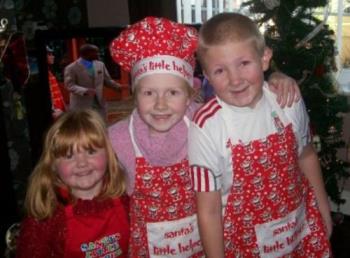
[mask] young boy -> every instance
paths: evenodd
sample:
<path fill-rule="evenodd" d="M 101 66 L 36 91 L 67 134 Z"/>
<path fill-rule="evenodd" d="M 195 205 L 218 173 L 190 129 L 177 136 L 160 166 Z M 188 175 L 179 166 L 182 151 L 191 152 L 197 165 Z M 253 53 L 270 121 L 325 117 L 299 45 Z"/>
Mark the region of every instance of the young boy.
<path fill-rule="evenodd" d="M 332 225 L 329 206 L 322 178 L 317 155 L 312 146 L 309 129 L 309 119 L 302 100 L 283 110 L 277 103 L 275 95 L 271 93 L 264 81 L 263 72 L 268 69 L 271 55 L 265 45 L 264 39 L 257 27 L 248 17 L 235 13 L 224 13 L 213 17 L 200 28 L 198 56 L 206 77 L 213 86 L 216 97 L 199 109 L 191 122 L 189 133 L 189 159 L 193 185 L 197 193 L 198 222 L 201 239 L 207 257 L 284 257 L 290 255 L 294 257 L 330 257 L 329 237 Z"/>

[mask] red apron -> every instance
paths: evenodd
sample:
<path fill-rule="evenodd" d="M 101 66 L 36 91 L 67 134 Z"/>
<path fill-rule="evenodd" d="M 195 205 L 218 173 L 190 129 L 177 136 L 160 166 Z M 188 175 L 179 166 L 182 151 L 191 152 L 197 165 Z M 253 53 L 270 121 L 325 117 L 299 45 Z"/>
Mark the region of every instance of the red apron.
<path fill-rule="evenodd" d="M 275 115 L 274 120 L 277 132 L 262 140 L 254 140 L 248 143 L 241 143 L 234 145 L 229 141 L 227 146 L 231 148 L 233 168 L 233 182 L 228 198 L 224 216 L 225 257 L 298 257 L 302 258 L 309 257 L 330 257 L 331 253 L 326 231 L 316 200 L 313 190 L 308 181 L 298 167 L 297 145 L 292 125 L 284 126 L 279 118 Z"/>
<path fill-rule="evenodd" d="M 64 258 L 80 258 L 84 257 L 88 258 L 116 258 L 126 258 L 127 256 L 129 233 L 129 225 L 126 212 L 120 199 L 114 199 L 107 203 L 98 204 L 94 207 L 90 207 L 77 211 L 76 212 L 71 204 L 65 208 L 67 225 L 65 252 Z"/>
<path fill-rule="evenodd" d="M 198 231 L 196 211 L 195 194 L 192 188 L 189 172 L 189 165 L 187 159 L 179 163 L 169 166 L 151 166 L 142 155 L 136 144 L 131 127 L 132 123 L 132 119 L 130 119 L 129 130 L 136 154 L 135 181 L 134 191 L 130 200 L 131 231 L 130 246 L 130 254 L 132 258 L 155 257 L 159 258 L 184 257 L 201 257 L 202 253 L 202 247 Z"/>

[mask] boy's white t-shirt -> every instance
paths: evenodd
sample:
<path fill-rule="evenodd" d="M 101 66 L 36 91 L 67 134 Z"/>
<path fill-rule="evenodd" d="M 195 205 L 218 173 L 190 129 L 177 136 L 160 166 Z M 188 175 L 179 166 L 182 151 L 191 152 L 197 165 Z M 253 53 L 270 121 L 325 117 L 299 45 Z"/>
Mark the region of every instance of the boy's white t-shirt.
<path fill-rule="evenodd" d="M 277 131 L 271 114 L 275 111 L 285 126 L 292 123 L 298 146 L 298 154 L 300 155 L 303 149 L 311 140 L 309 126 L 309 119 L 303 101 L 301 100 L 289 107 L 282 109 L 276 100 L 276 95 L 269 90 L 265 84 L 263 88 L 263 96 L 254 108 L 244 107 L 242 108 L 229 105 L 224 102 L 217 97 L 207 103 L 198 111 L 190 125 L 189 134 L 189 160 L 194 178 L 194 189 L 197 191 L 212 191 L 221 190 L 224 206 L 232 184 L 232 168 L 231 149 L 226 146 L 230 138 L 232 144 L 237 144 L 239 141 L 245 143 L 258 139 L 263 139 Z M 201 112 L 207 115 L 197 115 Z"/>

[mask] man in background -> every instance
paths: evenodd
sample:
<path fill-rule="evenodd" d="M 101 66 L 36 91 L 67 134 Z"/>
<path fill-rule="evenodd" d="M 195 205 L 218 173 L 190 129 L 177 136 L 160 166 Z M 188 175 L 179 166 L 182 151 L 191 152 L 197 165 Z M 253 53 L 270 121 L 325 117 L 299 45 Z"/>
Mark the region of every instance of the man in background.
<path fill-rule="evenodd" d="M 121 85 L 113 81 L 104 63 L 98 60 L 99 56 L 99 50 L 97 46 L 90 44 L 85 44 L 81 46 L 79 53 L 80 57 L 75 61 L 74 61 L 65 68 L 64 75 L 64 80 L 65 86 L 70 93 L 69 109 L 71 110 L 85 108 L 94 108 L 98 110 L 106 120 L 106 112 L 105 101 L 103 97 L 103 87 L 106 86 L 114 89 L 118 91 L 120 90 Z"/>

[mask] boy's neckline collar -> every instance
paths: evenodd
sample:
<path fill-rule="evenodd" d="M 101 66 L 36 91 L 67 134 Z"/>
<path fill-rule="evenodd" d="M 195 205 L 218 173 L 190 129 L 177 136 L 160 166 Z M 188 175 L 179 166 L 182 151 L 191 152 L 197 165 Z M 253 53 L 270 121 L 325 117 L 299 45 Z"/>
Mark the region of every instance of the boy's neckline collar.
<path fill-rule="evenodd" d="M 265 95 L 263 92 L 262 95 L 260 99 L 258 101 L 254 107 L 245 106 L 243 107 L 236 106 L 228 104 L 222 100 L 218 97 L 216 96 L 220 105 L 223 106 L 227 107 L 230 110 L 241 113 L 248 113 L 253 112 L 261 107 L 265 101 L 266 96 Z"/>

